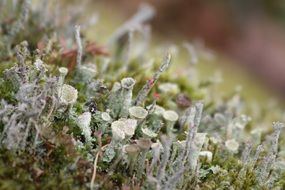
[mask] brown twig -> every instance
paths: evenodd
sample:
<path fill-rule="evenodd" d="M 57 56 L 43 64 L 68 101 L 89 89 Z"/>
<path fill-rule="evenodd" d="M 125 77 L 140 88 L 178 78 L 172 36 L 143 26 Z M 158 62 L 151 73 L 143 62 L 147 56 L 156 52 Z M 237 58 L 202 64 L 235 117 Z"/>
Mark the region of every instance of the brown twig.
<path fill-rule="evenodd" d="M 90 184 L 90 188 L 91 190 L 93 189 L 96 176 L 97 170 L 97 164 L 99 159 L 99 155 L 102 155 L 102 152 L 108 144 L 105 145 L 101 148 L 100 148 L 95 157 L 94 163 L 93 170 L 92 178 Z"/>
<path fill-rule="evenodd" d="M 90 185 L 90 189 L 92 190 L 94 186 L 94 182 L 96 177 L 97 167 L 97 166 L 99 155 L 101 151 L 98 151 L 95 158 L 94 162 L 93 171 L 92 177 Z"/>

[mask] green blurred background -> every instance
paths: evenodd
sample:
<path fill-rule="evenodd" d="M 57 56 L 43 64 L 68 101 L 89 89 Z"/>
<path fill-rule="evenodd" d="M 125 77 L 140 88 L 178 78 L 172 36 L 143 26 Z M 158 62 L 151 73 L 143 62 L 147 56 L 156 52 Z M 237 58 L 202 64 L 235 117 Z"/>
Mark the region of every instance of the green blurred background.
<path fill-rule="evenodd" d="M 174 1 L 170 0 L 154 0 L 147 2 L 153 5 L 156 9 L 156 15 L 151 23 L 155 37 L 153 37 L 154 44 L 165 42 L 174 43 L 179 45 L 186 41 L 193 43 L 202 41 L 206 47 L 214 51 L 215 58 L 210 60 L 202 59 L 198 65 L 202 76 L 209 76 L 217 70 L 221 70 L 225 82 L 221 84 L 224 93 L 232 91 L 236 85 L 242 85 L 244 94 L 250 98 L 261 101 L 265 98 L 278 96 L 282 98 L 285 92 L 285 75 L 283 75 L 285 68 L 284 59 L 285 61 L 285 34 L 284 30 L 285 16 L 285 2 L 280 0 L 272 1 L 267 0 L 261 1 L 232 0 L 222 1 L 178 0 Z M 110 1 L 91 1 L 93 5 L 89 8 L 91 12 L 96 10 L 100 16 L 99 22 L 104 23 L 103 25 L 98 24 L 88 32 L 88 36 L 93 39 L 104 43 L 109 35 L 129 17 L 135 13 L 141 3 L 146 1 L 137 0 L 131 1 Z"/>

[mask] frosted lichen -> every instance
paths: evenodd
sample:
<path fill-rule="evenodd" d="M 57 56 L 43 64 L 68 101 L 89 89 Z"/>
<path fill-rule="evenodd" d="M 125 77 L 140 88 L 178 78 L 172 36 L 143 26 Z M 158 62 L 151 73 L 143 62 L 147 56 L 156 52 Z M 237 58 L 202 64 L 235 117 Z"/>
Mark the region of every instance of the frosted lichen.
<path fill-rule="evenodd" d="M 137 120 L 133 119 L 123 119 L 125 118 L 119 120 L 124 122 L 124 127 L 123 125 L 122 129 L 124 132 L 126 136 L 131 137 L 135 134 L 135 132 L 137 125 Z"/>
<path fill-rule="evenodd" d="M 236 153 L 237 152 L 239 147 L 239 143 L 234 139 L 229 139 L 231 140 L 227 140 L 225 143 L 226 148 L 230 151 Z"/>
<path fill-rule="evenodd" d="M 78 97 L 78 91 L 73 87 L 69 85 L 65 84 L 60 88 L 59 98 L 60 96 L 60 102 L 67 105 L 71 105 L 75 103 Z"/>
<path fill-rule="evenodd" d="M 139 120 L 143 119 L 147 116 L 148 112 L 143 108 L 139 106 L 134 106 L 129 108 L 129 112 L 130 116 L 134 118 L 135 119 L 139 119 Z"/>
<path fill-rule="evenodd" d="M 112 140 L 116 142 L 119 142 L 123 140 L 124 138 L 125 140 L 125 136 L 124 129 L 125 123 L 122 121 L 114 121 L 111 126 L 112 130 Z"/>
<path fill-rule="evenodd" d="M 82 133 L 84 136 L 86 141 L 89 142 L 92 140 L 91 133 L 90 125 L 91 121 L 91 114 L 90 112 L 86 112 L 82 114 L 78 117 L 77 122 L 78 125 L 82 131 Z"/>
<path fill-rule="evenodd" d="M 45 7 L 38 6 L 31 9 L 32 3 L 25 1 L 1 1 L 0 12 L 12 19 L 8 23 L 0 14 L 0 20 L 3 27 L 0 33 L 0 99 L 0 159 L 1 187 L 33 189 L 43 188 L 48 189 L 60 188 L 65 189 L 212 189 L 284 189 L 284 149 L 281 130 L 285 124 L 273 123 L 273 132 L 270 136 L 268 129 L 258 129 L 259 125 L 254 122 L 255 118 L 264 118 L 263 114 L 250 117 L 251 113 L 243 110 L 242 98 L 238 91 L 222 99 L 216 99 L 210 95 L 212 82 L 206 85 L 195 76 L 189 81 L 186 76 L 177 77 L 172 74 L 173 70 L 166 71 L 171 63 L 171 52 L 177 55 L 182 47 L 175 45 L 171 46 L 161 62 L 156 61 L 163 57 L 162 48 L 157 51 L 148 52 L 149 26 L 143 23 L 154 15 L 154 9 L 149 6 L 142 6 L 138 12 L 112 35 L 106 48 L 96 43 L 89 43 L 84 34 L 88 23 L 82 24 L 82 32 L 79 26 L 74 27 L 77 17 L 75 13 L 78 8 L 72 10 L 67 20 L 50 19 L 48 11 L 44 11 Z M 203 52 L 192 45 L 188 46 L 191 61 L 194 65 L 201 60 Z M 46 0 L 42 6 L 50 6 L 57 10 Z M 20 9 L 20 14 L 11 15 L 16 9 Z M 198 69 L 191 65 L 192 72 Z"/>

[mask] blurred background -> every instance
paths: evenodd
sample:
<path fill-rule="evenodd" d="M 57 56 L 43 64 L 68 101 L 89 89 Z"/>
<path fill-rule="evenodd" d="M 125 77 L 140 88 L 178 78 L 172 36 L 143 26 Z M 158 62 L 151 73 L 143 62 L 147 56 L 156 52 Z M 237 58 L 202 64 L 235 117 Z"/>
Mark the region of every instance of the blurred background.
<path fill-rule="evenodd" d="M 215 51 L 217 55 L 221 55 L 222 59 L 217 60 L 219 67 L 230 77 L 225 77 L 225 80 L 229 80 L 240 69 L 242 73 L 237 81 L 243 83 L 243 78 L 249 77 L 249 83 L 253 81 L 253 85 L 260 85 L 267 90 L 260 92 L 256 89 L 247 88 L 256 96 L 262 96 L 265 91 L 270 91 L 270 94 L 278 94 L 279 97 L 285 98 L 285 0 L 150 0 L 146 1 L 138 0 L 109 0 L 107 1 L 94 1 L 95 6 L 103 7 L 102 10 L 108 9 L 110 14 L 119 14 L 123 18 L 127 18 L 134 14 L 142 2 L 146 2 L 154 6 L 156 10 L 156 16 L 152 19 L 151 24 L 154 33 L 165 40 L 173 41 L 186 40 L 192 43 L 203 43 L 207 47 Z M 116 15 L 112 19 L 118 19 Z M 209 65 L 208 70 L 213 69 Z M 242 85 L 246 87 L 247 83 Z"/>

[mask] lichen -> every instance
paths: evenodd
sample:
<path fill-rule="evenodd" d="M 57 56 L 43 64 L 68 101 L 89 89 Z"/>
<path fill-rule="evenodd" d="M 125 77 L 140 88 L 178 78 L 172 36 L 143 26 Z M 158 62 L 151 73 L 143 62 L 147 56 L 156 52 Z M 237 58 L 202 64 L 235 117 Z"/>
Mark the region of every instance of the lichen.
<path fill-rule="evenodd" d="M 185 76 L 176 77 L 171 69 L 173 62 L 171 48 L 164 53 L 147 52 L 149 44 L 145 44 L 146 40 L 137 44 L 134 39 L 138 36 L 149 39 L 145 23 L 155 12 L 149 5 L 142 6 L 137 13 L 111 36 L 107 47 L 88 43 L 83 34 L 85 29 L 74 23 L 76 15 L 70 15 L 69 19 L 60 22 L 47 13 L 45 3 L 36 6 L 28 0 L 25 1 L 1 1 L 0 12 L 12 19 L 10 23 L 1 15 L 0 46 L 0 170 L 0 189 L 186 189 L 284 189 L 285 185 L 284 158 L 284 147 L 278 144 L 284 124 L 278 122 L 273 124 L 273 132 L 270 136 L 271 130 L 257 133 L 252 119 L 244 113 L 240 106 L 240 95 L 235 93 L 222 101 L 217 101 L 201 94 L 201 88 L 211 88 L 212 84 L 201 81 L 196 86 Z M 190 55 L 191 69 L 195 69 L 200 60 L 192 44 L 185 43 Z M 50 34 L 58 32 L 66 34 L 65 39 Z M 11 14 L 15 9 L 19 9 L 19 14 Z M 61 44 L 63 39 L 68 45 Z"/>

